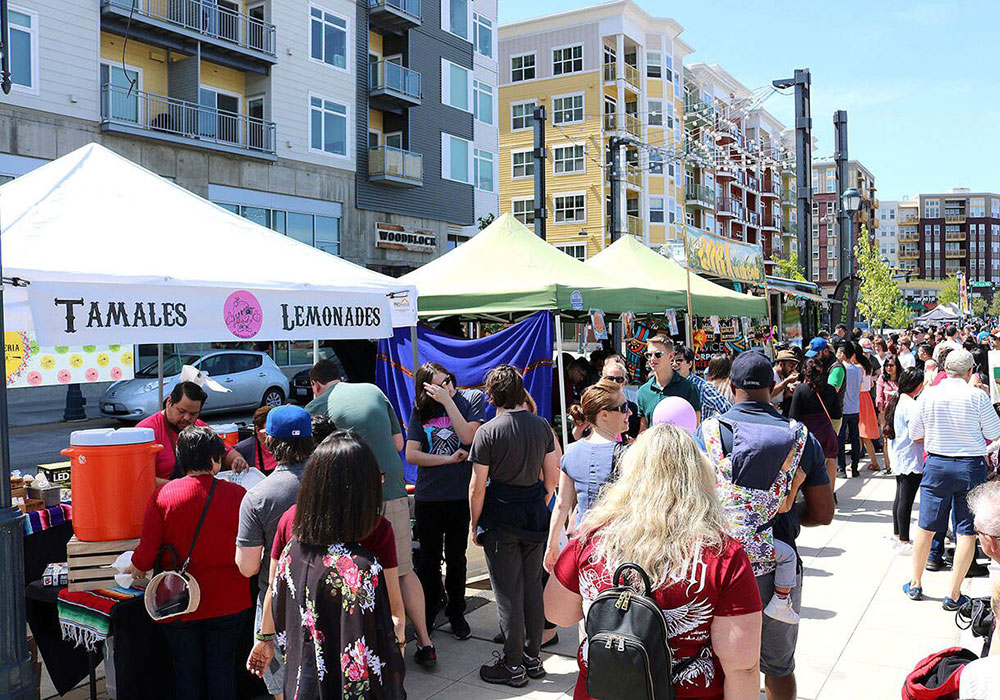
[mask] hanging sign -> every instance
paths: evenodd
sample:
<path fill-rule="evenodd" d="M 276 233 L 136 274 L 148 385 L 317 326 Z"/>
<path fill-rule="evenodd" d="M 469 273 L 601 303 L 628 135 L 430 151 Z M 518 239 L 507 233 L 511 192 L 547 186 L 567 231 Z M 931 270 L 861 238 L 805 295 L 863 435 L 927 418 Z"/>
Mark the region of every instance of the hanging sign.
<path fill-rule="evenodd" d="M 152 343 L 263 340 L 340 339 L 371 339 L 389 337 L 392 333 L 389 299 L 383 292 L 353 291 L 337 292 L 327 291 L 256 289 L 251 290 L 220 287 L 179 287 L 112 284 L 33 283 L 29 288 L 29 301 L 38 341 L 47 345 L 72 345 L 120 342 Z"/>
<path fill-rule="evenodd" d="M 719 334 L 721 342 L 728 342 L 735 341 L 739 335 L 737 320 L 733 318 L 725 318 L 720 320 L 719 328 L 720 328 Z"/>
<path fill-rule="evenodd" d="M 742 335 L 746 337 L 750 336 L 751 322 L 750 317 L 745 316 L 740 317 Z"/>
<path fill-rule="evenodd" d="M 959 311 L 962 316 L 971 315 L 971 307 L 969 299 L 967 280 L 963 272 L 959 271 L 957 274 L 957 278 L 959 289 Z"/>
<path fill-rule="evenodd" d="M 570 296 L 570 303 L 572 310 L 583 310 L 583 298 L 582 293 L 578 290 L 574 290 Z"/>
<path fill-rule="evenodd" d="M 673 309 L 666 309 L 666 318 L 670 334 L 674 336 L 679 334 L 679 329 L 677 321 L 676 311 Z"/>
<path fill-rule="evenodd" d="M 688 226 L 685 231 L 688 238 L 688 263 L 691 270 L 732 280 L 762 285 L 765 279 L 763 250 L 761 246 L 743 243 L 722 237 Z"/>
<path fill-rule="evenodd" d="M 620 321 L 622 325 L 622 338 L 629 338 L 633 336 L 635 321 L 635 314 L 629 310 L 620 314 Z"/>
<path fill-rule="evenodd" d="M 607 329 L 604 316 L 604 312 L 600 309 L 595 309 L 591 308 L 588 314 L 591 326 L 596 340 L 600 341 L 607 340 L 608 336 Z"/>
<path fill-rule="evenodd" d="M 5 355 L 7 388 L 14 388 L 127 380 L 134 378 L 134 345 L 96 345 L 48 347 L 39 345 L 32 332 L 6 331 L 5 335 Z"/>
<path fill-rule="evenodd" d="M 713 333 L 717 334 L 721 334 L 720 323 L 720 317 L 717 315 L 712 315 L 710 318 L 710 325 Z"/>

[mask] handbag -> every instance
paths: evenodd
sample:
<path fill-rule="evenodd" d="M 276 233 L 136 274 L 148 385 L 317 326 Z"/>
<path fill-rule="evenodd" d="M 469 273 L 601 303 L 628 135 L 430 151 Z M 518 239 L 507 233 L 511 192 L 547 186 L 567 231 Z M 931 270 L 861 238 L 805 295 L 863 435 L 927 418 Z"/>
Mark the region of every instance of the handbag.
<path fill-rule="evenodd" d="M 162 546 L 156 560 L 158 565 L 165 554 L 170 555 L 172 561 L 173 569 L 158 571 L 149 582 L 144 595 L 144 604 L 147 612 L 154 621 L 161 622 L 179 616 L 195 612 L 200 604 L 200 587 L 196 579 L 187 572 L 195 546 L 205 519 L 217 482 L 214 476 L 186 558 L 179 567 L 177 553 L 173 546 L 168 545 Z"/>

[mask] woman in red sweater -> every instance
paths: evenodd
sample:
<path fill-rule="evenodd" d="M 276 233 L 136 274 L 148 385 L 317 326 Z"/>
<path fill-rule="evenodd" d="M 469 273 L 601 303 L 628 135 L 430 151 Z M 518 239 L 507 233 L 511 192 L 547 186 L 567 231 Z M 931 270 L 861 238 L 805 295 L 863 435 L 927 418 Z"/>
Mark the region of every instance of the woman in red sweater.
<path fill-rule="evenodd" d="M 157 562 L 162 546 L 172 546 L 182 561 L 188 554 L 213 481 L 216 485 L 192 554 L 188 572 L 200 585 L 201 602 L 194 612 L 173 618 L 161 624 L 172 652 L 175 673 L 176 697 L 188 699 L 209 698 L 215 700 L 236 698 L 236 653 L 240 635 L 251 603 L 249 582 L 240 572 L 235 562 L 235 548 L 240 506 L 245 490 L 240 486 L 214 478 L 225 456 L 225 445 L 210 427 L 192 426 L 181 431 L 176 444 L 177 463 L 185 475 L 158 488 L 152 496 L 144 516 L 141 538 L 132 558 L 133 569 L 140 572 L 152 570 L 159 563 L 165 567 L 173 566 L 169 558 Z"/>

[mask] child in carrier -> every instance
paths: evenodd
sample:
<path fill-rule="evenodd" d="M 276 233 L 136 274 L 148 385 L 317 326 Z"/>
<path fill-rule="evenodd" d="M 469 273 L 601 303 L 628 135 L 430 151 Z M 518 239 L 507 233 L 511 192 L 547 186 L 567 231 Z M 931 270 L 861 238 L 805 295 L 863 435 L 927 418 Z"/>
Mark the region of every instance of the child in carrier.
<path fill-rule="evenodd" d="M 774 559 L 776 566 L 774 582 L 774 595 L 764 609 L 763 613 L 776 620 L 794 625 L 799 623 L 799 614 L 792 608 L 791 591 L 795 586 L 797 581 L 797 554 L 791 546 L 775 537 L 773 541 Z M 794 475 L 791 487 L 778 513 L 785 513 L 792 508 L 798 490 L 805 479 L 805 472 L 799 468 Z"/>

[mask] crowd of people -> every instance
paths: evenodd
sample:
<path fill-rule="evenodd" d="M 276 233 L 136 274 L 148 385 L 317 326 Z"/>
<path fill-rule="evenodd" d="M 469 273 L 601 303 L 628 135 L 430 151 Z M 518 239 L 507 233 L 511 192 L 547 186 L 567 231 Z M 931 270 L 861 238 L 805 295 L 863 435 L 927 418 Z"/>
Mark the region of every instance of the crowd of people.
<path fill-rule="evenodd" d="M 913 577 L 902 588 L 914 601 L 922 598 L 922 571 L 952 566 L 952 587 L 942 605 L 952 611 L 967 601 L 960 587 L 976 553 L 977 532 L 987 555 L 1000 554 L 1000 516 L 973 514 L 966 494 L 987 479 L 987 457 L 1000 443 L 1000 425 L 985 377 L 987 349 L 1000 346 L 1000 333 L 950 327 L 881 335 L 838 327 L 801 347 L 776 344 L 770 357 L 761 351 L 712 356 L 702 373 L 695 351 L 660 333 L 648 339 L 642 377 L 631 376 L 622 355 L 603 353 L 566 362 L 566 407 L 553 391 L 553 413 L 573 421 L 568 443 L 539 413 L 518 369 L 504 364 L 489 370 L 481 388 L 462 388 L 446 366 L 428 361 L 415 372 L 415 398 L 406 427 L 378 386 L 346 381 L 335 363 L 321 360 L 309 372 L 314 398 L 308 405 L 258 409 L 250 437 L 231 450 L 197 418 L 208 394 L 196 384 L 180 383 L 149 423 L 165 447 L 157 461 L 158 488 L 149 504 L 132 566 L 137 573 L 161 568 L 166 550 L 191 553 L 188 573 L 201 587 L 198 609 L 161 622 L 172 651 L 178 697 L 236 697 L 236 655 L 246 616 L 253 611 L 255 640 L 245 667 L 262 678 L 272 696 L 402 698 L 404 690 L 407 621 L 415 637 L 413 661 L 424 669 L 436 666 L 435 623 L 442 611 L 456 640 L 473 635 L 465 614 L 468 547 L 482 547 L 497 605 L 500 648 L 479 669 L 483 681 L 517 687 L 546 676 L 540 650 L 555 640 L 555 628 L 580 621 L 623 562 L 641 566 L 664 616 L 671 651 L 682 664 L 674 680 L 677 697 L 758 698 L 761 672 L 769 699 L 795 698 L 795 653 L 804 576 L 795 545 L 801 527 L 829 524 L 835 514 L 835 479 L 857 478 L 866 453 L 871 471 L 896 478 L 893 545 L 913 557 Z M 251 464 L 268 476 L 249 490 L 213 478 L 222 468 L 242 470 Z M 697 426 L 673 424 L 656 408 L 666 400 L 687 402 Z M 588 698 L 589 646 L 581 631 L 576 699 Z M 401 453 L 418 472 L 410 510 Z M 910 527 L 916 493 L 921 500 L 916 529 Z M 956 544 L 946 564 L 946 535 Z"/>

